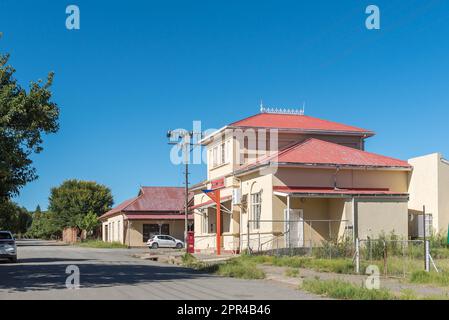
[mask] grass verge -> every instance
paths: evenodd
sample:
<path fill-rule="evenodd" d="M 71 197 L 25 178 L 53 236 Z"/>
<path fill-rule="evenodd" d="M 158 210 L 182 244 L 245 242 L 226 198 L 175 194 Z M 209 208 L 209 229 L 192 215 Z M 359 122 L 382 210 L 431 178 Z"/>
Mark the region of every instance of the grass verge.
<path fill-rule="evenodd" d="M 424 271 L 420 270 L 422 271 L 416 271 L 412 273 L 410 277 L 410 282 L 412 283 L 423 284 L 434 284 L 440 286 L 449 286 L 449 273 L 444 271 L 439 273 L 433 272 L 428 272 Z"/>
<path fill-rule="evenodd" d="M 295 268 L 290 268 L 285 271 L 285 275 L 288 277 L 299 277 L 300 273 L 299 274 L 299 269 Z"/>
<path fill-rule="evenodd" d="M 354 273 L 354 267 L 353 263 L 351 259 L 342 258 L 330 260 L 331 259 L 319 259 L 310 257 L 290 256 L 254 256 L 244 255 L 239 257 L 239 259 L 251 261 L 257 264 L 266 264 L 276 266 L 288 267 L 295 268 L 306 268 L 321 272 L 333 272 L 341 274 L 350 274 Z"/>
<path fill-rule="evenodd" d="M 112 249 L 123 248 L 127 248 L 127 246 L 119 242 L 105 242 L 98 240 L 87 240 L 80 243 L 75 244 L 80 247 L 95 248 L 101 248 Z"/>
<path fill-rule="evenodd" d="M 328 280 L 311 279 L 303 281 L 301 288 L 309 292 L 337 299 L 352 300 L 392 300 L 396 298 L 391 292 L 385 289 L 374 289 L 372 290 L 343 281 L 339 280 Z"/>
<path fill-rule="evenodd" d="M 193 268 L 202 271 L 209 272 L 224 276 L 237 278 L 248 279 L 261 279 L 265 278 L 265 273 L 261 270 L 257 268 L 257 264 L 254 262 L 249 260 L 238 258 L 234 258 L 225 262 L 212 265 L 208 265 L 196 259 L 193 255 L 189 254 L 182 255 L 182 264 L 187 267 Z"/>

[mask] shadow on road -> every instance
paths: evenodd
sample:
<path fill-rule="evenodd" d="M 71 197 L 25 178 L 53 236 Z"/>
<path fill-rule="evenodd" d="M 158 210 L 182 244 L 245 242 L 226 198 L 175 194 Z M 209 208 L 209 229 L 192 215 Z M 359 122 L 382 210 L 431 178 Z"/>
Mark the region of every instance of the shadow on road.
<path fill-rule="evenodd" d="M 156 281 L 170 281 L 182 279 L 189 279 L 203 277 L 210 277 L 210 275 L 184 268 L 168 266 L 123 264 L 118 265 L 110 264 L 96 264 L 76 263 L 80 270 L 80 284 L 81 288 L 93 288 L 140 284 Z M 66 272 L 66 268 L 71 262 L 58 264 L 26 265 L 0 265 L 0 290 L 15 291 L 43 290 L 58 289 L 65 289 L 66 278 L 69 276 Z"/>
<path fill-rule="evenodd" d="M 21 258 L 20 260 L 19 258 L 19 263 L 45 263 L 60 262 L 64 261 L 68 262 L 73 261 L 95 261 L 95 259 L 79 259 L 61 258 Z M 0 265 L 5 263 L 9 263 L 9 261 L 5 259 L 6 260 L 0 260 Z M 1 280 L 1 275 L 0 278 Z"/>

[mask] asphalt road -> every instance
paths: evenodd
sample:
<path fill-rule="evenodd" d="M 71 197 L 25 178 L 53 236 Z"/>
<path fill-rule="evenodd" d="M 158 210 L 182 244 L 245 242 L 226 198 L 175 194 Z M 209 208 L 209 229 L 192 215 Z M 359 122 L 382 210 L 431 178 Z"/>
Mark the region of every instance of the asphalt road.
<path fill-rule="evenodd" d="M 18 253 L 19 263 L 13 264 L 0 261 L 0 300 L 9 299 L 140 299 L 148 300 L 161 299 L 189 300 L 206 299 L 217 299 L 221 300 L 234 299 L 240 300 L 249 299 L 317 299 L 317 297 L 287 286 L 266 280 L 245 280 L 221 277 L 203 273 L 188 269 L 135 258 L 131 256 L 137 250 L 117 249 L 100 249 L 82 248 L 71 246 L 60 246 L 50 242 L 36 241 L 19 242 Z M 76 265 L 80 271 L 80 289 L 67 289 L 66 284 L 67 275 L 66 268 L 71 265 Z"/>

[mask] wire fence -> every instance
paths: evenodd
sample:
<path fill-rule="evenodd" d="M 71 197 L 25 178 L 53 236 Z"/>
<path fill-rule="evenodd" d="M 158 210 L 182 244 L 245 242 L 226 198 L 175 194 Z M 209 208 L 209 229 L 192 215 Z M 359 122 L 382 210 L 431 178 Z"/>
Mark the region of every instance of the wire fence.
<path fill-rule="evenodd" d="M 241 248 L 246 249 L 251 253 L 259 253 L 281 255 L 311 255 L 319 253 L 330 257 L 335 256 L 341 256 L 346 249 L 341 246 L 327 245 L 340 243 L 343 239 L 352 243 L 352 227 L 348 220 L 308 220 L 298 219 L 296 220 L 249 220 L 246 229 L 241 235 Z"/>
<path fill-rule="evenodd" d="M 297 256 L 311 257 L 319 259 L 341 259 L 352 262 L 354 266 L 354 273 L 366 273 L 369 267 L 376 266 L 382 276 L 405 278 L 410 276 L 413 272 L 422 270 L 439 272 L 445 266 L 449 270 L 449 256 L 439 258 L 441 254 L 431 247 L 429 240 L 404 240 L 393 234 L 387 235 L 380 235 L 375 239 L 354 239 L 352 225 L 347 220 L 300 220 L 267 220 L 257 221 L 249 220 L 246 231 L 241 234 L 240 241 L 240 248 L 256 255 Z M 432 249 L 435 253 L 437 259 L 432 258 Z"/>

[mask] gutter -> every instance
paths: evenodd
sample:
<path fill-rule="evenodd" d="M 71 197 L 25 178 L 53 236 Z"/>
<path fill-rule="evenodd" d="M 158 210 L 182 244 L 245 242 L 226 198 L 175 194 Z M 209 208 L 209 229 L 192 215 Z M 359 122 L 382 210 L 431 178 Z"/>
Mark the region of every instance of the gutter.
<path fill-rule="evenodd" d="M 412 169 L 411 167 L 407 167 L 395 166 L 394 167 L 388 166 L 360 166 L 356 165 L 326 164 L 317 164 L 297 163 L 299 164 L 293 163 L 276 163 L 270 162 L 256 165 L 252 167 L 245 169 L 234 171 L 234 175 L 239 176 L 253 172 L 261 168 L 266 166 L 270 166 L 275 167 L 274 163 L 279 167 L 286 167 L 309 168 L 318 168 L 327 169 L 331 168 L 346 169 L 372 170 L 380 170 L 403 171 L 411 171 Z"/>
<path fill-rule="evenodd" d="M 240 126 L 227 125 L 202 138 L 198 143 L 202 145 L 208 144 L 213 137 L 227 129 L 231 129 L 233 130 L 238 129 L 245 130 L 249 129 L 256 130 L 276 130 L 280 133 L 303 133 L 307 134 L 328 135 L 356 136 L 359 136 L 363 138 L 368 138 L 374 136 L 376 132 L 368 131 L 364 132 L 356 131 L 350 131 L 328 130 L 308 129 L 286 128 L 264 127 Z"/>

